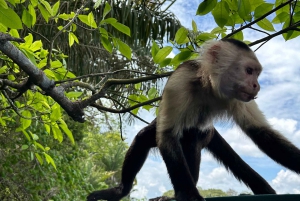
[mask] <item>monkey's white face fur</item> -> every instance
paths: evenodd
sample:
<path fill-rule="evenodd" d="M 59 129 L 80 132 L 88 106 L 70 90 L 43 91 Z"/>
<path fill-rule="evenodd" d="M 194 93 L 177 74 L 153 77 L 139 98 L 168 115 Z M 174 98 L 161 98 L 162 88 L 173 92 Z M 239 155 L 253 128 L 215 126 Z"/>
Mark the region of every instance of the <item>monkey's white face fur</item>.
<path fill-rule="evenodd" d="M 253 52 L 235 47 L 235 46 L 227 42 L 217 41 L 212 41 L 214 42 L 207 43 L 205 47 L 206 50 L 200 59 L 201 64 L 201 68 L 203 68 L 203 77 L 209 77 L 209 81 L 216 95 L 222 98 L 232 99 L 236 99 L 242 101 L 247 102 L 255 98 L 260 89 L 260 86 L 257 80 L 262 68 L 258 60 Z"/>

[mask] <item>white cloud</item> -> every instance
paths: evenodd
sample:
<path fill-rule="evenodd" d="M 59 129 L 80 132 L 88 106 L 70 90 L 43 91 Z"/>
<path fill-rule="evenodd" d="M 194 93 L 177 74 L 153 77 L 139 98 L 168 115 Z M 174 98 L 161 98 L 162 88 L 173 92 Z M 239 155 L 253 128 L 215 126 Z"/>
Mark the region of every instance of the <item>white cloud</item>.
<path fill-rule="evenodd" d="M 215 189 L 221 189 L 224 191 L 226 191 L 231 188 L 239 192 L 247 191 L 249 192 L 250 191 L 244 184 L 240 183 L 237 179 L 233 177 L 233 175 L 228 172 L 224 167 L 216 167 L 209 172 L 203 171 L 200 172 L 200 178 L 197 185 L 202 187 L 204 189 L 214 188 Z"/>
<path fill-rule="evenodd" d="M 288 170 L 280 170 L 277 175 L 275 179 L 272 180 L 271 184 L 275 189 L 278 194 L 300 194 L 300 182 L 299 175 Z"/>
<path fill-rule="evenodd" d="M 136 191 L 135 191 L 130 195 L 137 198 L 145 198 L 143 197 L 151 198 L 158 197 L 162 195 L 163 193 L 172 188 L 167 172 L 166 167 L 164 163 L 160 158 L 152 156 L 150 156 L 146 161 L 142 169 L 138 175 L 137 176 L 138 185 L 135 187 Z"/>

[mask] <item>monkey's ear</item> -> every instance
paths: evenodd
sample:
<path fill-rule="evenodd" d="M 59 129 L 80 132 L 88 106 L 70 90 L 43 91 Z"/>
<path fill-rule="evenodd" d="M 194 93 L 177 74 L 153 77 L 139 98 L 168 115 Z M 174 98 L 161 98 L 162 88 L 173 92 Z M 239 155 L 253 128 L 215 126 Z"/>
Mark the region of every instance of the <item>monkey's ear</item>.
<path fill-rule="evenodd" d="M 221 45 L 219 44 L 216 44 L 212 45 L 207 51 L 208 56 L 207 54 L 208 58 L 209 57 L 211 62 L 214 63 L 218 61 L 218 59 L 221 49 Z"/>

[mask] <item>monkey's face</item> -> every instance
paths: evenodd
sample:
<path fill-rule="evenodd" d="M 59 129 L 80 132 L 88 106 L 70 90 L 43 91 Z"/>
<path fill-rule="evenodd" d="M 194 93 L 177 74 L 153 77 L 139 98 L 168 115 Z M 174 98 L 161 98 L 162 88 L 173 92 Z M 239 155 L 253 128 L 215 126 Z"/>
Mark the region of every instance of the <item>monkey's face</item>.
<path fill-rule="evenodd" d="M 256 58 L 248 54 L 246 54 L 241 57 L 230 65 L 227 71 L 221 76 L 220 83 L 220 89 L 223 94 L 227 97 L 236 99 L 244 102 L 248 102 L 256 98 L 256 96 L 260 90 L 260 86 L 258 82 L 258 77 L 261 72 L 262 68 L 260 64 Z"/>

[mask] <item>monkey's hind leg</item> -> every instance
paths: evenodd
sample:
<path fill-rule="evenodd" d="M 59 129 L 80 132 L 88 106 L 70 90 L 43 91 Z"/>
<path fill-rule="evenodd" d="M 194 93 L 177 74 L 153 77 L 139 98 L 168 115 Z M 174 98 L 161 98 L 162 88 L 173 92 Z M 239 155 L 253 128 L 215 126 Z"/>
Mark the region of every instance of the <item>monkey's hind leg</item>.
<path fill-rule="evenodd" d="M 112 201 L 117 201 L 128 194 L 131 189 L 136 175 L 139 171 L 144 163 L 151 148 L 156 146 L 156 118 L 153 122 L 144 128 L 137 134 L 132 143 L 127 153 L 126 154 L 122 169 L 121 183 L 116 187 L 108 189 L 93 192 L 87 197 L 87 201 L 105 200 Z"/>

